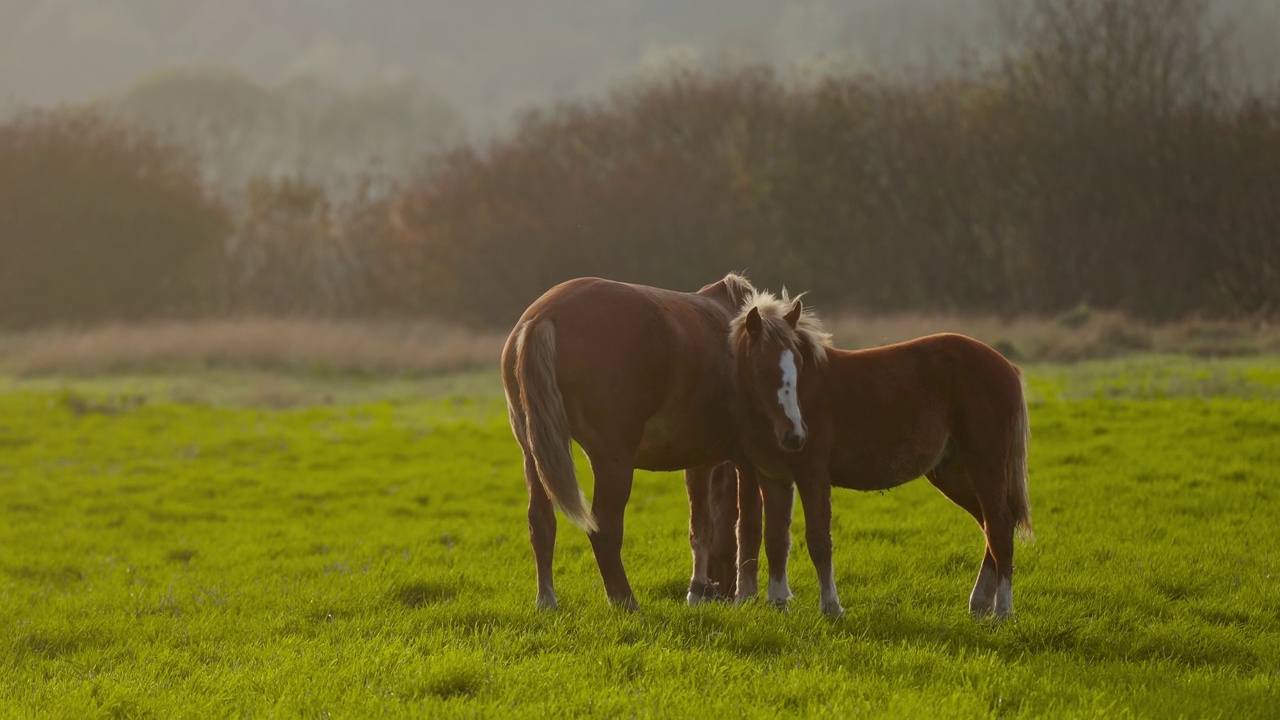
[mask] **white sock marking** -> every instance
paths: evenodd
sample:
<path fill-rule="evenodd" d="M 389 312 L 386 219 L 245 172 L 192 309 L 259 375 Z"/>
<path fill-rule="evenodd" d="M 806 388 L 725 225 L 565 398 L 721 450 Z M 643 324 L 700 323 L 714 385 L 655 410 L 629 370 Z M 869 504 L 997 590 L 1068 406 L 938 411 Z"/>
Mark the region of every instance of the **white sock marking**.
<path fill-rule="evenodd" d="M 775 580 L 771 575 L 768 586 L 768 600 L 771 602 L 784 602 L 791 598 L 792 596 L 786 576 L 779 580 Z"/>
<path fill-rule="evenodd" d="M 971 594 L 969 604 L 971 613 L 978 615 L 988 614 L 992 612 L 996 588 L 996 573 L 994 565 L 984 563 L 981 568 Z"/>
<path fill-rule="evenodd" d="M 1013 613 L 1013 605 L 1010 579 L 1006 577 L 1000 580 L 996 591 L 995 608 L 995 613 L 997 617 L 1003 618 Z"/>
<path fill-rule="evenodd" d="M 840 604 L 834 578 L 834 567 L 832 566 L 827 575 L 824 582 L 820 582 L 820 606 L 823 613 L 829 615 L 838 615 L 843 613 L 843 609 Z"/>

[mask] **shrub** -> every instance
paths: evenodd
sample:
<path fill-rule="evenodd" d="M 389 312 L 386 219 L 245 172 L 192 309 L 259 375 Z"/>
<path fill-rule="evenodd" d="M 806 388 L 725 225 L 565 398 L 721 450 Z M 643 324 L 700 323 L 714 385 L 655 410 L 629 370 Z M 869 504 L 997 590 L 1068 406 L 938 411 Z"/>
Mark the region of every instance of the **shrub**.
<path fill-rule="evenodd" d="M 78 323 L 169 314 L 188 310 L 198 303 L 203 290 L 197 278 L 218 262 L 221 242 L 229 228 L 228 215 L 200 184 L 194 160 L 178 148 L 159 142 L 150 134 L 113 123 L 90 111 L 27 112 L 0 126 L 0 325 L 19 327 L 53 323 Z"/>

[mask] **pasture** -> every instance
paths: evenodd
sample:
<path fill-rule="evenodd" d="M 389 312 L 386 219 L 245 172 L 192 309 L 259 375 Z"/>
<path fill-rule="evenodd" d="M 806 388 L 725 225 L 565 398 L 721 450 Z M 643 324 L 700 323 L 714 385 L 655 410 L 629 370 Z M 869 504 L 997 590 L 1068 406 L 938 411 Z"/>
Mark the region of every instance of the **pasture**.
<path fill-rule="evenodd" d="M 1027 367 L 1032 429 L 1030 484 L 1036 541 L 1017 545 L 1014 621 L 971 621 L 965 603 L 981 554 L 981 531 L 923 480 L 886 493 L 833 492 L 835 567 L 846 616 L 822 618 L 798 508 L 793 532 L 791 610 L 683 604 L 690 571 L 684 484 L 677 475 L 639 473 L 628 509 L 624 559 L 643 612 L 630 614 L 609 609 L 585 535 L 561 518 L 555 558 L 560 612 L 537 612 L 519 452 L 507 426 L 499 381 L 492 370 L 415 381 L 208 371 L 97 379 L 0 379 L 0 714 L 7 717 L 412 716 L 882 716 L 1274 717 L 1280 710 L 1280 367 L 1275 359 L 1201 360 L 1159 358 Z"/>

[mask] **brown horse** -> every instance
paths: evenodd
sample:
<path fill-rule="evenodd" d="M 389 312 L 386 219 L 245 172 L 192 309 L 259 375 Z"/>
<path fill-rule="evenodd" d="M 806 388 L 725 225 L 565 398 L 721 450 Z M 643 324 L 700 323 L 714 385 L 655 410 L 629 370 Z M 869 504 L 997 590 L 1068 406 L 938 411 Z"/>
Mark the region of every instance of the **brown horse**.
<path fill-rule="evenodd" d="M 794 483 L 805 515 L 807 548 L 819 576 L 821 610 L 830 616 L 842 613 L 832 567 L 831 486 L 870 491 L 892 488 L 924 475 L 936 488 L 975 518 L 986 534 L 986 552 L 968 604 L 971 614 L 1006 616 L 1013 612 L 1011 584 L 1015 527 L 1031 534 L 1026 458 L 1030 431 L 1019 371 L 994 349 L 976 340 L 957 334 L 937 334 L 894 345 L 859 351 L 836 350 L 815 317 L 805 311 L 799 299 L 790 300 L 784 292 L 781 300 L 766 292 L 755 293 L 732 323 L 730 339 L 742 404 L 743 448 L 759 476 L 764 501 L 766 554 L 769 561 L 768 601 L 783 606 L 791 596 L 786 573 Z M 741 536 L 753 538 L 751 524 L 760 522 L 758 510 L 753 519 L 744 501 Z M 738 562 L 747 566 L 753 550 L 746 540 Z"/>
<path fill-rule="evenodd" d="M 573 279 L 549 290 L 526 310 L 507 339 L 502 356 L 503 377 L 512 430 L 523 452 L 525 477 L 529 495 L 528 520 L 537 573 L 537 605 L 544 608 L 557 607 L 551 567 L 557 526 L 553 504 L 588 533 L 609 601 L 631 609 L 638 607 L 621 562 L 624 511 L 631 491 L 634 469 L 685 470 L 691 510 L 690 537 L 694 567 L 687 600 L 692 604 L 717 593 L 708 576 L 713 529 L 709 494 L 714 466 L 733 457 L 737 439 L 731 357 L 725 341 L 731 319 L 754 288 L 742 277 L 733 274 L 692 294 L 592 278 Z M 570 452 L 570 439 L 577 440 L 589 459 L 595 480 L 590 511 L 578 485 Z"/>

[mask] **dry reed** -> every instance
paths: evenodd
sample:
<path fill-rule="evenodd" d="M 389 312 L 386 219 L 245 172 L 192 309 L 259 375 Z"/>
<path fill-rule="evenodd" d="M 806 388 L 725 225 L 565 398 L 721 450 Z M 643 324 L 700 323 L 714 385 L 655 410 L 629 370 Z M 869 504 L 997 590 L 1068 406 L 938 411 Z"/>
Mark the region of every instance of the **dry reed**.
<path fill-rule="evenodd" d="M 0 336 L 0 370 L 19 376 L 88 375 L 154 371 L 175 368 L 236 368 L 377 376 L 430 376 L 477 368 L 496 367 L 506 333 L 502 331 L 475 331 L 439 322 L 326 321 L 254 318 L 108 325 L 80 330 L 48 330 Z M 826 324 L 840 347 L 857 348 L 888 344 L 936 332 L 960 332 L 985 341 L 1017 361 L 1069 362 L 1146 353 L 1173 353 L 1215 357 L 1280 353 L 1280 327 L 1257 321 L 1214 321 L 1194 319 L 1163 325 L 1146 325 L 1116 313 L 1080 309 L 1054 319 L 905 313 L 886 315 L 832 314 Z"/>
<path fill-rule="evenodd" d="M 131 325 L 115 324 L 81 330 L 48 330 L 17 335 L 0 344 L 0 359 L 16 375 L 93 374 L 160 369 L 168 367 L 236 367 L 377 375 L 432 375 L 497 364 L 505 333 L 478 333 L 432 321 L 402 322 L 315 321 L 255 318 L 251 319 L 151 323 Z"/>

